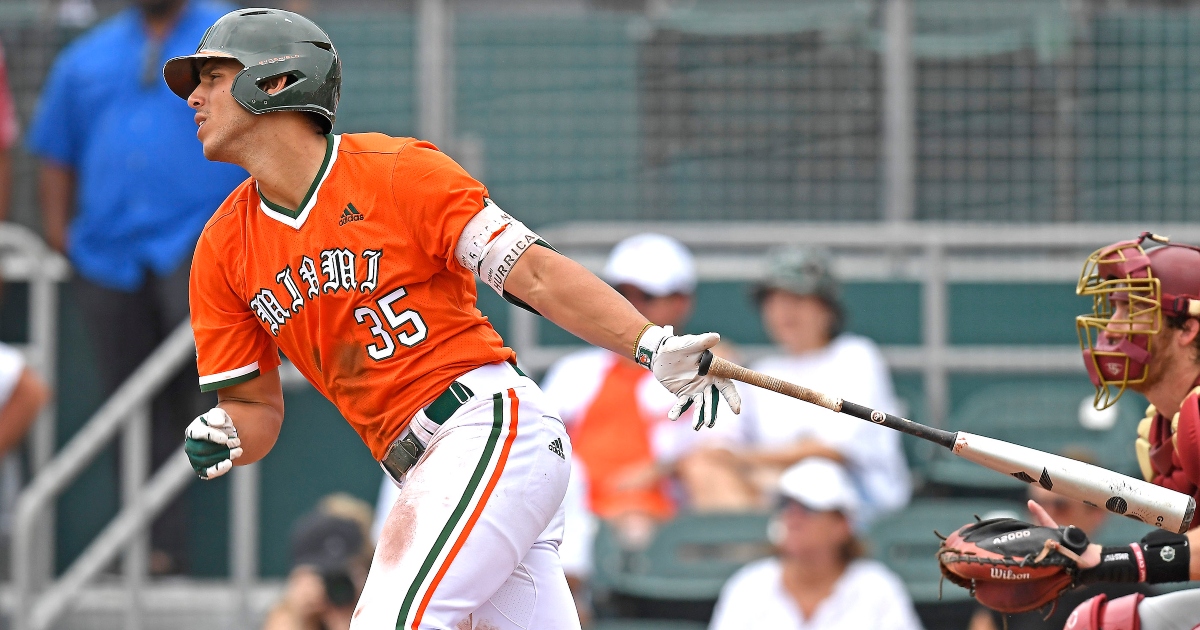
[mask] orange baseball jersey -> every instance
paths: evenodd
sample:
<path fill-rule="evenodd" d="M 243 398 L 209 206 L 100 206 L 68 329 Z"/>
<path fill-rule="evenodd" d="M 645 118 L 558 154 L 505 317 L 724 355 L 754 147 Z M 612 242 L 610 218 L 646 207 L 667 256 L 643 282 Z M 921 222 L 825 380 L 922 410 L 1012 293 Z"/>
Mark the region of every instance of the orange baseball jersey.
<path fill-rule="evenodd" d="M 416 412 L 430 403 L 457 377 L 484 364 L 516 359 L 478 308 L 475 277 L 453 257 L 458 238 L 468 221 L 483 207 L 487 189 L 431 144 L 409 138 L 393 138 L 378 133 L 329 136 L 325 161 L 297 212 L 262 199 L 252 177 L 232 193 L 205 226 L 197 245 L 191 272 L 191 318 L 196 340 L 201 389 L 209 391 L 243 382 L 280 365 L 280 349 L 322 394 L 332 401 L 379 460 Z"/>

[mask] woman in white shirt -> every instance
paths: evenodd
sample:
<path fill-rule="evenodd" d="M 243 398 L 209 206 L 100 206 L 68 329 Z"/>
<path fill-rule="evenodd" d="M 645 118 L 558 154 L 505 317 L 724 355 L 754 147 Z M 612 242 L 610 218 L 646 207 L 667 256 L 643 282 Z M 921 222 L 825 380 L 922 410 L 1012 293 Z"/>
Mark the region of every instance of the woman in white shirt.
<path fill-rule="evenodd" d="M 786 630 L 920 630 L 921 626 L 901 580 L 880 563 L 862 557 L 862 549 L 851 524 L 861 503 L 846 470 L 829 459 L 810 457 L 788 469 L 780 479 L 778 509 L 769 532 L 778 552 L 773 557 L 746 565 L 724 585 L 709 630 L 750 630 L 764 628 Z"/>

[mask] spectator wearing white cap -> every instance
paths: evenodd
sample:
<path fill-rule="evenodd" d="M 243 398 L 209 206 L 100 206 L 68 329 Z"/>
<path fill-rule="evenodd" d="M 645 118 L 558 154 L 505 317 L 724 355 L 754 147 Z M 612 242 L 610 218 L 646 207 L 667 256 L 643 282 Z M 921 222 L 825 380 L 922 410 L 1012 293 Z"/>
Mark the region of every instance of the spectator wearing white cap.
<path fill-rule="evenodd" d="M 736 436 L 736 424 L 719 420 L 715 431 L 692 432 L 692 421 L 685 417 L 673 423 L 665 418 L 675 399 L 658 385 L 652 375 L 629 359 L 596 347 L 568 354 L 549 369 L 541 389 L 558 405 L 573 442 L 575 459 L 572 480 L 588 479 L 578 507 L 611 525 L 627 546 L 634 547 L 647 543 L 658 523 L 673 517 L 677 507 L 676 492 L 671 479 L 678 460 L 700 439 L 722 440 L 722 429 Z M 612 251 L 601 275 L 654 324 L 682 329 L 692 312 L 697 281 L 693 259 L 686 247 L 672 237 L 656 234 L 640 234 L 621 241 Z M 589 574 L 586 552 L 591 547 L 592 527 L 570 527 L 571 522 L 587 522 L 587 516 L 568 514 L 568 525 L 561 548 L 568 580 L 576 590 Z"/>
<path fill-rule="evenodd" d="M 862 504 L 849 474 L 839 463 L 819 457 L 810 457 L 788 469 L 779 480 L 777 508 L 769 532 L 777 554 L 743 567 L 723 586 L 709 630 L 747 630 L 765 628 L 784 630 L 919 630 L 921 625 L 901 580 L 880 563 L 862 557 L 864 548 L 855 535 L 852 524 Z"/>

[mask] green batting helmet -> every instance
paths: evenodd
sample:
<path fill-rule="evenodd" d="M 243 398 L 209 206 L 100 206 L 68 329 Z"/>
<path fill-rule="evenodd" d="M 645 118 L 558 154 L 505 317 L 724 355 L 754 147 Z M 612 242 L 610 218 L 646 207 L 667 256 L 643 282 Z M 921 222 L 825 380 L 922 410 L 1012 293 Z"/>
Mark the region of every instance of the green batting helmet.
<path fill-rule="evenodd" d="M 323 133 L 331 132 L 340 95 L 341 61 L 327 34 L 309 19 L 292 12 L 267 8 L 250 8 L 232 11 L 223 16 L 207 30 L 195 54 L 169 59 L 163 70 L 166 83 L 175 94 L 186 99 L 200 82 L 199 69 L 205 59 L 228 58 L 239 62 L 245 67 L 234 79 L 231 94 L 238 103 L 254 114 L 282 111 L 300 111 L 313 113 L 322 123 Z M 267 94 L 260 86 L 265 82 L 284 76 L 290 77 L 287 86 L 275 94 Z"/>

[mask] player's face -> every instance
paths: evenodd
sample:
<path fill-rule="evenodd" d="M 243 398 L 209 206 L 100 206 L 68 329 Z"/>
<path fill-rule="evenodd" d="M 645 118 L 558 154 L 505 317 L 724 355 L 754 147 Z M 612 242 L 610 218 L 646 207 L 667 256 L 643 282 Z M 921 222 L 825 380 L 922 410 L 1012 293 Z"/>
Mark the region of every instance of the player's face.
<path fill-rule="evenodd" d="M 246 132 L 254 123 L 254 115 L 247 111 L 232 98 L 231 91 L 234 79 L 242 67 L 237 61 L 223 59 L 211 59 L 205 61 L 200 70 L 200 83 L 188 98 L 188 103 L 196 112 L 194 118 L 197 125 L 197 138 L 201 141 L 206 159 L 214 161 L 238 163 L 239 152 L 238 147 L 246 137 Z"/>
<path fill-rule="evenodd" d="M 1131 320 L 1128 302 L 1124 300 L 1113 300 L 1112 305 L 1113 310 L 1111 320 L 1105 328 L 1105 335 L 1114 341 L 1119 341 L 1120 337 L 1131 331 L 1146 330 L 1152 330 L 1155 324 L 1154 315 L 1147 311 L 1143 311 L 1136 317 Z"/>
<path fill-rule="evenodd" d="M 1141 382 L 1131 383 L 1127 387 L 1137 392 L 1144 393 L 1152 389 L 1159 383 L 1174 369 L 1183 354 L 1176 341 L 1181 331 L 1165 325 L 1151 337 L 1150 358 L 1146 365 L 1146 376 Z M 1132 331 L 1149 331 L 1155 328 L 1154 316 L 1146 311 L 1131 319 L 1127 301 L 1113 301 L 1112 320 L 1104 330 L 1104 334 L 1111 343 L 1118 343 L 1126 336 L 1136 337 L 1140 335 L 1127 335 Z"/>

